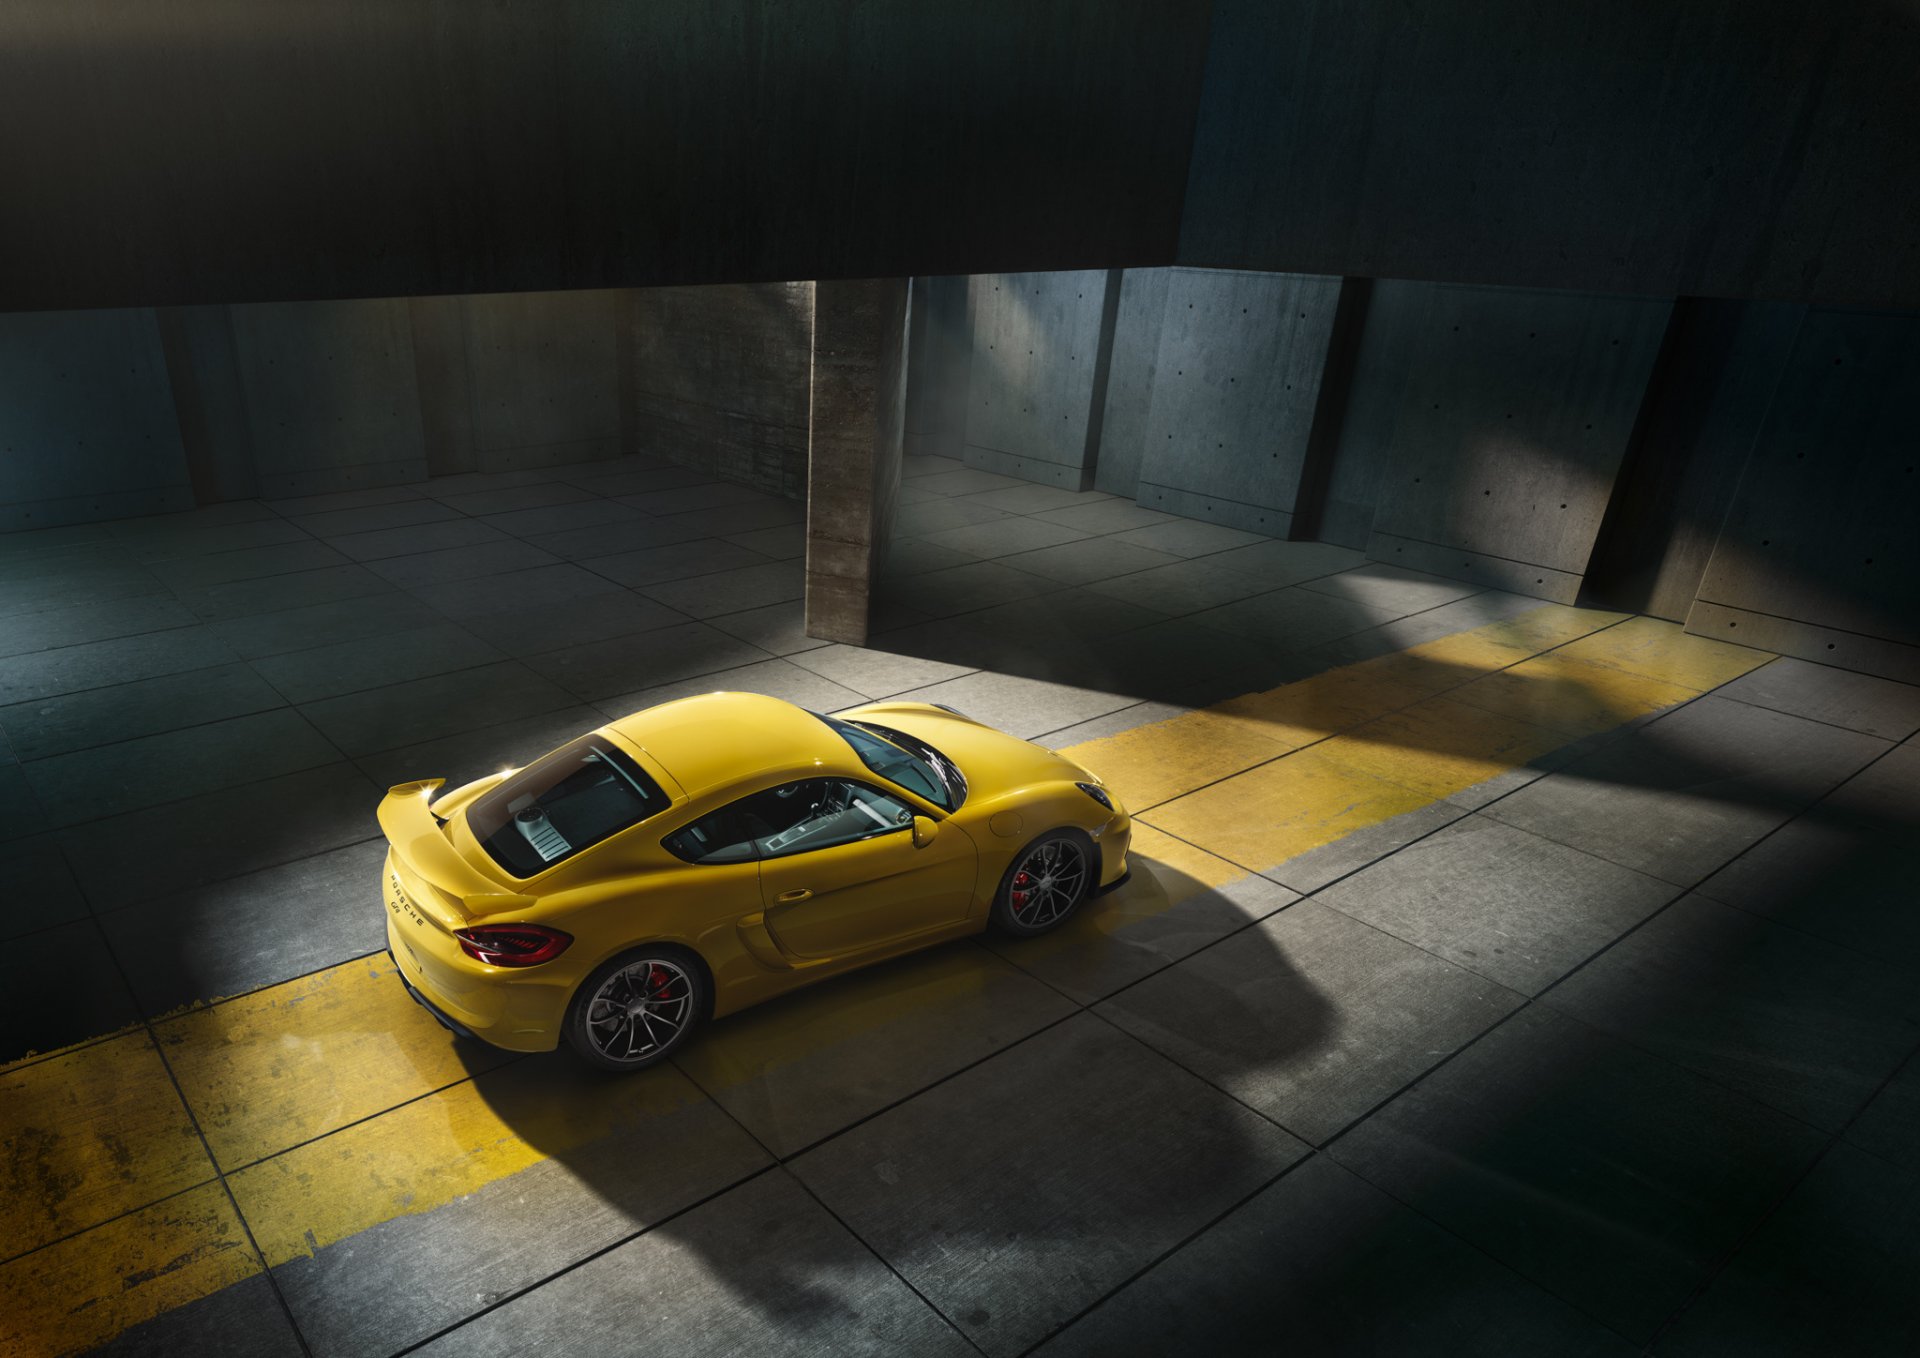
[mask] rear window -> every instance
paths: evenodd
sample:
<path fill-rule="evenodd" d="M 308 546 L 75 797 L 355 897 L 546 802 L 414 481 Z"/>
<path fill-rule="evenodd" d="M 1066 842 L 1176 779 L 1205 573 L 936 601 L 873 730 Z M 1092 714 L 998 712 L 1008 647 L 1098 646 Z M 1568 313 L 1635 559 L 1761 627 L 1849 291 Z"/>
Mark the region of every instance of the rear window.
<path fill-rule="evenodd" d="M 514 877 L 531 877 L 584 849 L 665 809 L 669 799 L 644 771 L 602 736 L 589 735 L 564 746 L 511 776 L 473 802 L 467 810 L 469 828 L 491 857 Z"/>

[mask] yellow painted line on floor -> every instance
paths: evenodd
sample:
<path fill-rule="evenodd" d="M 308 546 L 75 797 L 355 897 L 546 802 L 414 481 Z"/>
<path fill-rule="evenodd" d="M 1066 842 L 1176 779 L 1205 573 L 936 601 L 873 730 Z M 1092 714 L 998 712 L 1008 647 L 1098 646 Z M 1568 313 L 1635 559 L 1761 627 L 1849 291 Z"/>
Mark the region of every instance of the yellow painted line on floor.
<path fill-rule="evenodd" d="M 1484 708 L 1436 696 L 1363 724 L 1314 747 L 1314 753 L 1332 762 L 1414 790 L 1427 801 L 1439 801 L 1569 743 L 1562 732 Z"/>
<path fill-rule="evenodd" d="M 1461 792 L 1596 730 L 1608 729 L 1685 701 L 1772 658 L 1764 653 L 1687 635 L 1675 624 L 1639 618 L 1583 636 L 1552 653 L 1357 723 L 1311 745 L 1148 810 L 1145 821 L 1254 871 L 1264 872 L 1360 828 Z M 1323 704 L 1319 713 L 1339 720 L 1405 693 L 1423 664 L 1438 663 L 1431 642 L 1393 657 L 1401 667 L 1354 680 L 1339 671 L 1318 678 L 1349 686 L 1332 690 L 1352 697 L 1343 705 Z M 1453 653 L 1445 664 L 1459 674 L 1471 667 L 1474 645 L 1495 640 L 1476 629 L 1444 640 Z M 1236 710 L 1286 712 L 1290 687 L 1236 701 Z M 1686 685 L 1659 679 L 1667 671 L 1686 677 Z"/>
<path fill-rule="evenodd" d="M 649 1153 L 651 1126 L 705 1096 L 670 1064 L 621 1080 L 559 1063 L 523 1062 L 477 1081 L 468 1081 L 230 1175 L 227 1181 L 270 1266 L 276 1267 L 385 1222 L 430 1211 L 578 1146 L 617 1136 L 637 1154 Z"/>
<path fill-rule="evenodd" d="M 1066 752 L 1108 778 L 1130 806 L 1150 810 L 1135 822 L 1140 879 L 1096 911 L 1115 930 L 1362 828 L 1425 806 L 1574 739 L 1682 701 L 1771 657 L 1684 634 L 1672 625 L 1553 605 L 1072 749 Z M 455 1049 L 451 1039 L 407 998 L 382 955 L 164 1021 L 155 1030 L 219 1161 L 241 1167 L 228 1180 L 270 1263 L 282 1264 L 401 1216 L 424 1214 L 567 1150 L 612 1136 L 643 1145 L 651 1121 L 703 1096 L 672 1067 L 622 1082 L 598 1078 L 563 1061 L 525 1061 L 473 1081 L 462 1077 L 506 1055 Z M 15 1319 L 52 1349 L 95 1343 L 133 1322 L 249 1275 L 253 1257 L 231 1245 L 237 1225 L 205 1188 L 197 1188 L 18 1259 L 13 1273 L 45 1293 Z M 903 1002 L 964 1007 L 991 986 L 990 961 L 957 953 L 951 963 L 936 960 L 918 1001 L 880 972 L 844 979 L 805 1007 L 810 1020 L 782 1038 L 748 1016 L 733 1026 L 757 1039 L 736 1049 L 719 1029 L 690 1057 L 719 1079 L 752 1079 L 770 1040 L 815 1047 L 887 1027 Z M 164 1147 L 134 1153 L 168 1171 Z"/>
<path fill-rule="evenodd" d="M 1556 729 L 1576 738 L 1599 733 L 1696 696 L 1696 690 L 1557 652 L 1533 658 L 1447 693 L 1450 699 Z"/>
<path fill-rule="evenodd" d="M 216 1159 L 225 1169 L 247 1164 L 511 1059 L 509 1054 L 471 1043 L 459 1044 L 409 998 L 389 957 L 380 953 L 156 1024 L 155 1032 Z M 377 903 L 377 884 L 369 883 L 369 901 Z"/>
<path fill-rule="evenodd" d="M 0 1074 L 0 1141 L 7 1153 L 0 1174 L 0 1258 L 12 1257 L 214 1178 L 214 1168 L 151 1040 L 142 1031 Z"/>
<path fill-rule="evenodd" d="M 38 1358 L 80 1352 L 105 1342 L 132 1326 L 259 1274 L 261 1265 L 227 1196 L 218 1183 L 207 1184 L 0 1266 L 0 1355 Z"/>
<path fill-rule="evenodd" d="M 1435 797 L 1345 766 L 1318 752 L 1317 748 L 1291 754 L 1153 809 L 1150 824 L 1252 871 L 1263 871 L 1361 829 L 1430 804 Z"/>
<path fill-rule="evenodd" d="M 1648 617 L 1634 617 L 1604 632 L 1569 643 L 1559 654 L 1569 659 L 1581 660 L 1704 692 L 1731 681 L 1774 658 L 1772 654 L 1685 633 L 1681 625 Z"/>

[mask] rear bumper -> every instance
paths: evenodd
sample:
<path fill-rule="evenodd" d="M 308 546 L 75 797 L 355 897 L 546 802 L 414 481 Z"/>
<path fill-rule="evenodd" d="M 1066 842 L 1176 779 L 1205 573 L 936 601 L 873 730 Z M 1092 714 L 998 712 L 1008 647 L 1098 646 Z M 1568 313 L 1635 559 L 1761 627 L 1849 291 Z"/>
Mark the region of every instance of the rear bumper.
<path fill-rule="evenodd" d="M 485 976 L 485 969 L 475 968 L 475 977 L 456 999 L 438 987 L 421 949 L 432 959 L 431 944 L 427 938 L 410 939 L 396 917 L 388 912 L 388 953 L 406 990 L 434 1019 L 453 1033 L 516 1053 L 554 1050 L 567 997 L 563 990 L 546 986 L 515 986 L 518 978 Z M 452 964 L 433 958 L 435 965 L 445 968 Z"/>
<path fill-rule="evenodd" d="M 459 1037 L 480 1040 L 470 1029 L 459 1023 L 430 1001 L 409 979 L 394 954 L 389 949 L 389 958 L 395 961 L 396 973 L 410 997 L 444 1027 Z"/>

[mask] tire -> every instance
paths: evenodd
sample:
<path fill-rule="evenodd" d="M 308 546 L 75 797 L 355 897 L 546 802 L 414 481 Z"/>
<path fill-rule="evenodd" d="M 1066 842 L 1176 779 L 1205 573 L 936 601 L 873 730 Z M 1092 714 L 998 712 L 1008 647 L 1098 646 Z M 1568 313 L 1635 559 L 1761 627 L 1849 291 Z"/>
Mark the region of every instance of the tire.
<path fill-rule="evenodd" d="M 1089 837 L 1075 829 L 1059 829 L 1037 838 L 1017 854 L 1004 876 L 992 906 L 990 921 L 999 932 L 1014 937 L 1033 937 L 1051 931 L 1072 916 L 1091 893 L 1097 871 L 1095 851 Z"/>
<path fill-rule="evenodd" d="M 564 1020 L 564 1036 L 579 1057 L 600 1069 L 623 1073 L 641 1070 L 663 1061 L 686 1044 L 711 1010 L 711 983 L 700 959 L 687 949 L 665 944 L 639 947 L 610 960 L 590 974 L 575 993 Z"/>

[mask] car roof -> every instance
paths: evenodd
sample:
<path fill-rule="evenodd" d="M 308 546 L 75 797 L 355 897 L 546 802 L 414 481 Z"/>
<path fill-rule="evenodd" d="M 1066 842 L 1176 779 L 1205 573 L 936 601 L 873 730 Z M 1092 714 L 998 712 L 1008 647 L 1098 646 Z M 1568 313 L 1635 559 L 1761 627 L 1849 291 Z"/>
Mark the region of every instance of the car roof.
<path fill-rule="evenodd" d="M 642 710 L 612 722 L 606 729 L 640 748 L 676 780 L 691 799 L 713 790 L 752 780 L 770 772 L 843 771 L 852 753 L 845 740 L 814 714 L 791 703 L 765 695 L 740 692 L 717 692 L 676 700 Z"/>

